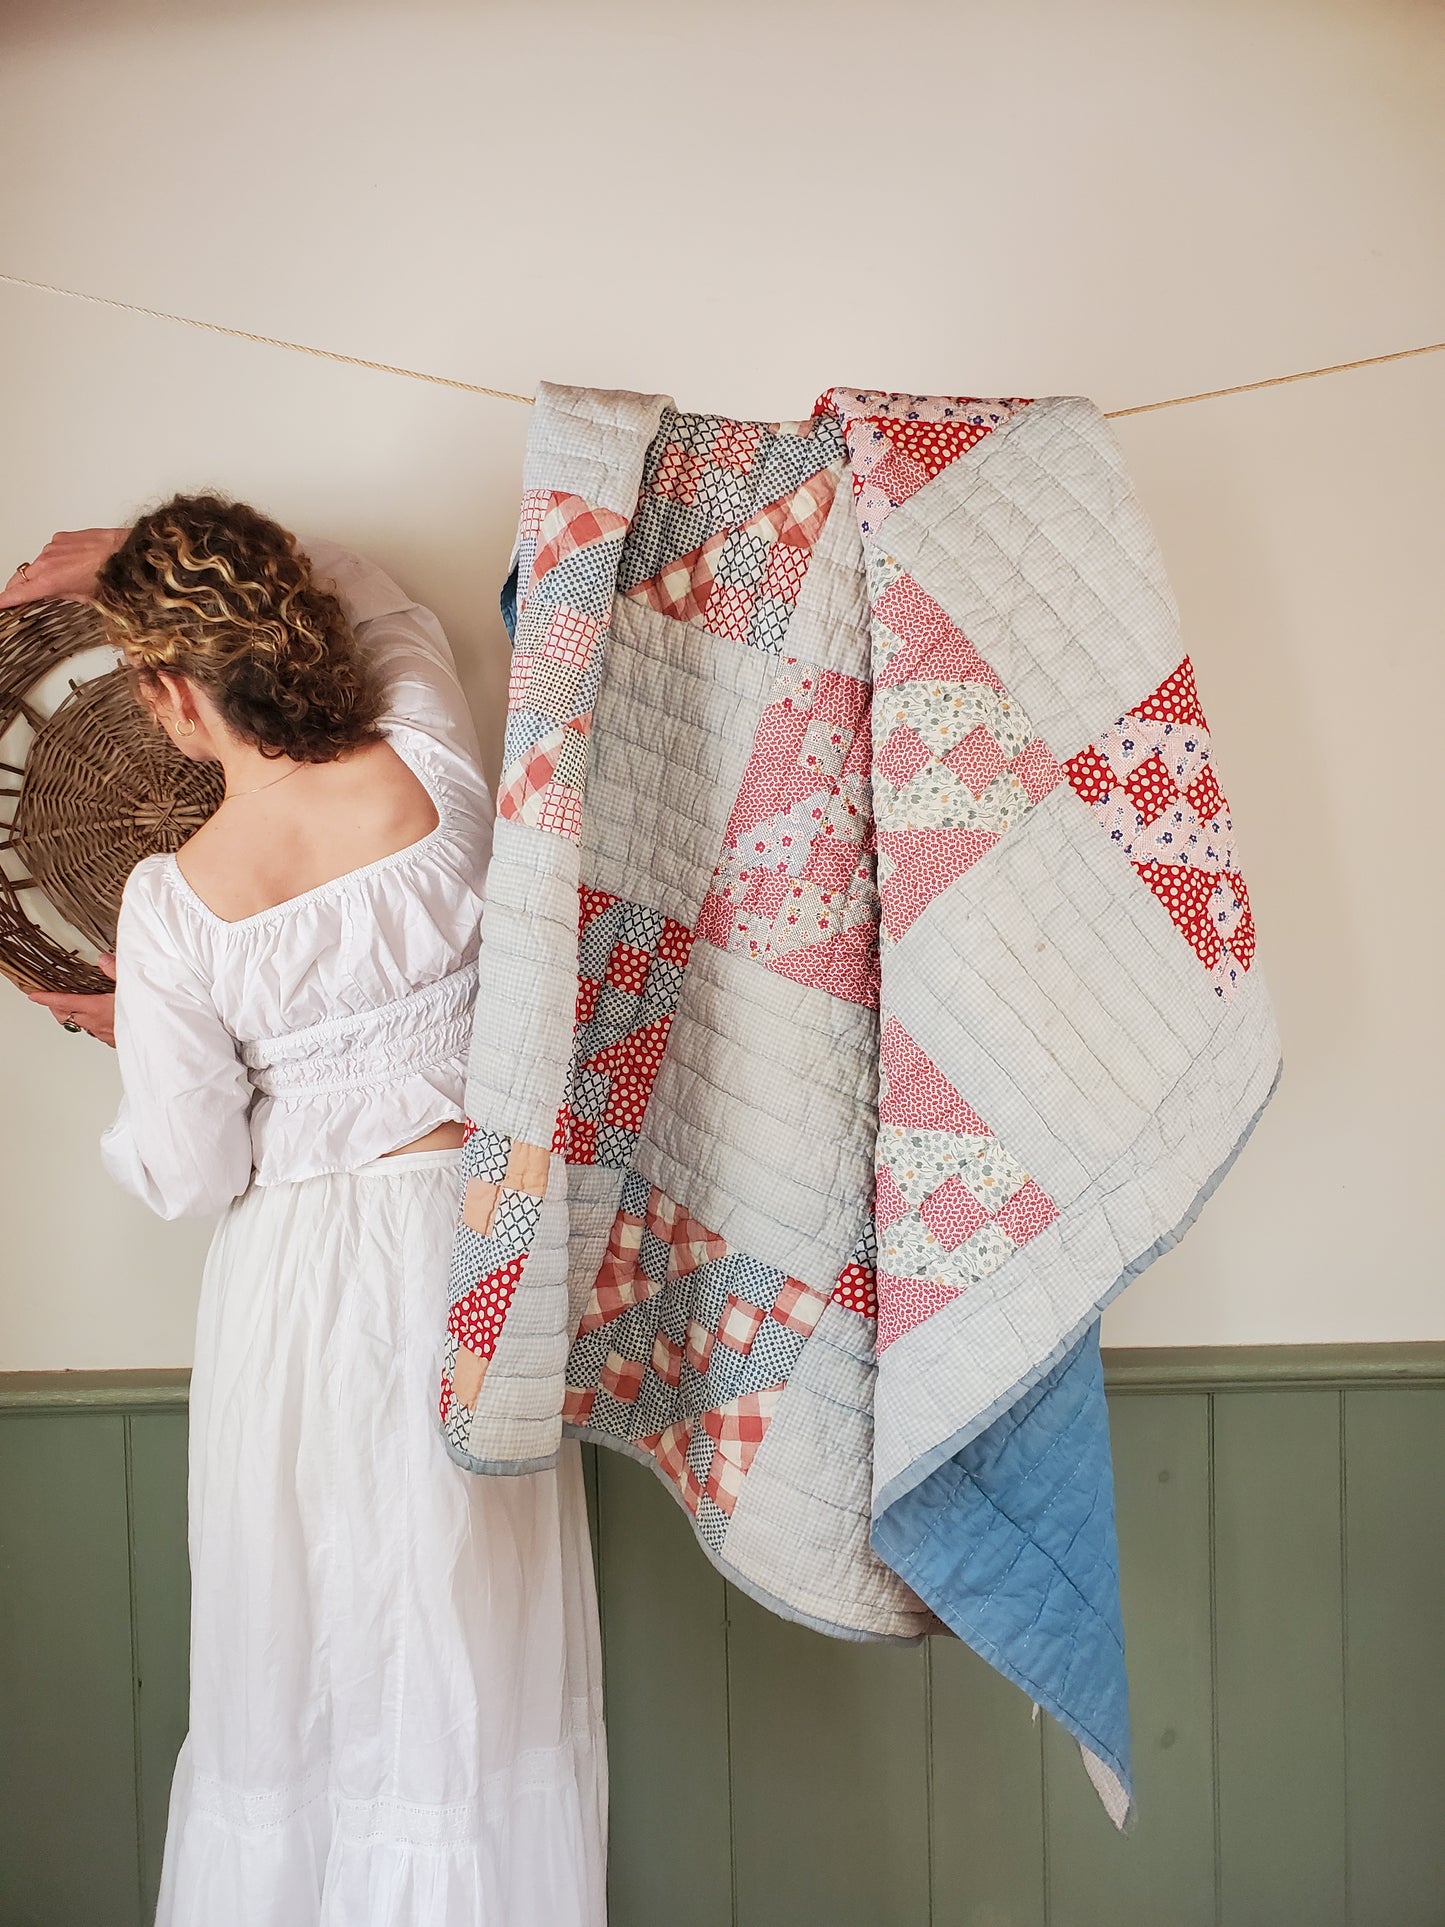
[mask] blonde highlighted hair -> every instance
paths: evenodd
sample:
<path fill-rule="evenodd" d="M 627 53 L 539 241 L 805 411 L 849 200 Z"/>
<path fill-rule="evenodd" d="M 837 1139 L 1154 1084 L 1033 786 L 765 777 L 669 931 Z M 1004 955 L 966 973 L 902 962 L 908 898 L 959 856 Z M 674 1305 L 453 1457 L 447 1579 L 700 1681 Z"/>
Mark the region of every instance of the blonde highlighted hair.
<path fill-rule="evenodd" d="M 361 654 L 337 597 L 319 584 L 289 531 L 245 504 L 209 495 L 176 496 L 141 518 L 100 572 L 95 599 L 109 630 L 137 674 L 142 693 L 162 669 L 187 677 L 206 692 L 231 731 L 268 755 L 315 763 L 332 761 L 376 737 L 385 700 L 380 685 Z"/>

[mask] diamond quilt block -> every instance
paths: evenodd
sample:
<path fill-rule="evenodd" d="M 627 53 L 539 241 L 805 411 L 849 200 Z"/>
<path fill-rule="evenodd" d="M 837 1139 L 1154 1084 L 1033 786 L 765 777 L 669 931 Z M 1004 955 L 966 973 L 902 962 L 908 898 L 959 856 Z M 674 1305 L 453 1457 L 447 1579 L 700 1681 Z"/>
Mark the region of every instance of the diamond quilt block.
<path fill-rule="evenodd" d="M 691 1506 L 707 1488 L 716 1447 L 732 1465 L 710 1497 L 729 1516 L 779 1391 L 827 1302 L 827 1295 L 728 1245 L 681 1205 L 631 1172 L 624 1183 L 622 1201 L 568 1361 L 568 1409 L 583 1415 L 572 1422 L 628 1439 L 652 1453 Z"/>
<path fill-rule="evenodd" d="M 875 651 L 873 806 L 877 822 L 878 870 L 883 937 L 891 942 L 902 936 L 926 907 L 991 849 L 1056 787 L 1064 774 L 1049 748 L 982 656 L 911 576 L 901 572 L 890 576 L 874 604 L 875 632 L 886 639 Z"/>
<path fill-rule="evenodd" d="M 626 1169 L 631 1165 L 681 990 L 682 977 L 693 940 L 691 931 L 647 906 L 585 887 L 579 893 L 577 1025 L 567 1087 L 558 1127 L 558 1139 L 568 1162 Z"/>
<path fill-rule="evenodd" d="M 719 418 L 670 414 L 652 451 L 618 584 L 620 590 L 671 619 L 699 627 L 729 642 L 779 653 L 814 547 L 830 510 L 841 468 L 842 434 L 834 420 L 775 426 L 749 423 L 746 436 Z"/>
<path fill-rule="evenodd" d="M 1213 765 L 1212 745 L 1190 662 L 1186 657 L 1158 687 L 1064 766 L 1069 783 L 1165 910 L 1206 970 L 1218 997 L 1232 1000 L 1254 960 L 1255 932 L 1246 883 L 1237 866 L 1232 820 Z"/>
<path fill-rule="evenodd" d="M 894 1018 L 883 1027 L 877 1182 L 879 1200 L 876 1290 L 879 1353 L 1003 1264 L 1058 1216 L 1055 1204 Z"/>
<path fill-rule="evenodd" d="M 878 909 L 869 808 L 870 694 L 860 681 L 844 674 L 789 659 L 759 719 L 751 753 L 724 833 L 723 848 L 698 916 L 697 936 L 793 979 L 866 1006 L 876 1006 Z"/>

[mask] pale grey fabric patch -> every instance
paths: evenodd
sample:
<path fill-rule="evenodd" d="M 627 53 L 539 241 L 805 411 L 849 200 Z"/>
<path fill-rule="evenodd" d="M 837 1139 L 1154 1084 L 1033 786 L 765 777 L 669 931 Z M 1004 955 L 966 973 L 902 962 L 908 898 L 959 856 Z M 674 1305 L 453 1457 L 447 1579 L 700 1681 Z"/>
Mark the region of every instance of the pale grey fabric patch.
<path fill-rule="evenodd" d="M 889 1008 L 975 1111 L 1063 1209 L 1127 1145 L 1207 1043 L 1220 1020 L 1221 1001 L 1193 949 L 1072 789 L 1061 783 L 1014 831 L 926 909 L 887 958 Z"/>
<path fill-rule="evenodd" d="M 872 676 L 866 579 L 864 574 L 861 536 L 854 506 L 850 472 L 843 470 L 828 518 L 816 543 L 787 634 L 785 655 L 866 681 Z"/>
<path fill-rule="evenodd" d="M 571 1054 L 576 995 L 577 894 L 575 849 L 531 826 L 503 818 L 497 823 L 484 912 L 477 1015 L 474 1022 L 466 1092 L 468 1114 L 487 1128 L 550 1147 Z"/>
<path fill-rule="evenodd" d="M 648 1112 L 636 1167 L 731 1245 L 822 1291 L 830 1293 L 871 1205 L 876 1124 L 877 1013 L 794 982 L 741 957 L 696 942 Z"/>
<path fill-rule="evenodd" d="M 634 509 L 643 458 L 670 399 L 664 396 L 581 389 L 541 381 L 538 388 L 524 464 L 523 488 L 578 494 L 592 504 L 630 519 Z"/>
<path fill-rule="evenodd" d="M 590 886 L 648 904 L 692 929 L 721 851 L 723 836 L 750 753 L 758 721 L 778 671 L 778 659 L 662 616 L 635 598 L 616 598 L 607 665 L 594 714 L 583 832 L 583 869 Z"/>

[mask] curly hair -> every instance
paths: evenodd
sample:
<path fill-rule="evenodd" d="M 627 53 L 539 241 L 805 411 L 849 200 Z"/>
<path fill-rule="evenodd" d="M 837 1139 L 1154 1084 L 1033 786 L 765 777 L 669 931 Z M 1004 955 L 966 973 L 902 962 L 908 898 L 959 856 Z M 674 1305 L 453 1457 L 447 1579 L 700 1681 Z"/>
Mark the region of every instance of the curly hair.
<path fill-rule="evenodd" d="M 359 650 L 338 598 L 319 585 L 291 533 L 249 506 L 208 494 L 175 497 L 140 518 L 99 574 L 94 602 L 138 677 L 141 695 L 160 669 L 188 677 L 206 692 L 231 731 L 266 755 L 311 763 L 330 762 L 376 737 L 384 703 L 383 689 Z"/>

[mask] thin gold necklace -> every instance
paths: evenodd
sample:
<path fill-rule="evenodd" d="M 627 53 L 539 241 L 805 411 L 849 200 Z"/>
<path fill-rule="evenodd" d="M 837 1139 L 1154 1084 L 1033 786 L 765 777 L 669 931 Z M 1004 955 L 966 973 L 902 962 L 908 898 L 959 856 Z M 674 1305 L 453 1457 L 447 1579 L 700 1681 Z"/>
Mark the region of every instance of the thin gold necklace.
<path fill-rule="evenodd" d="M 305 763 L 298 763 L 280 776 L 246 790 L 235 792 L 227 791 L 221 802 L 234 800 L 261 792 L 277 785 L 298 773 L 301 768 L 305 767 Z"/>

